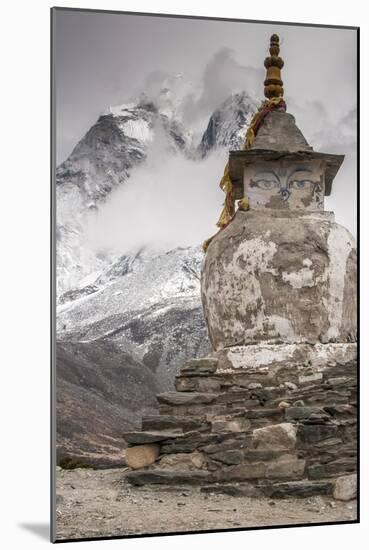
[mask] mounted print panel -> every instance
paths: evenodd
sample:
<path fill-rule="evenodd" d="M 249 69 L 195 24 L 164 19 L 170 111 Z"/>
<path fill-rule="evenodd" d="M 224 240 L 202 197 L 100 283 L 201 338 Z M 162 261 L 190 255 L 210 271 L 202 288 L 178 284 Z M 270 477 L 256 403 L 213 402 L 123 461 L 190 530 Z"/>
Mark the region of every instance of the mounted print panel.
<path fill-rule="evenodd" d="M 357 28 L 325 26 L 204 18 L 56 8 L 52 10 L 53 233 L 55 305 L 52 376 L 52 541 L 62 541 L 244 529 L 357 522 L 357 258 L 356 254 L 357 124 Z"/>

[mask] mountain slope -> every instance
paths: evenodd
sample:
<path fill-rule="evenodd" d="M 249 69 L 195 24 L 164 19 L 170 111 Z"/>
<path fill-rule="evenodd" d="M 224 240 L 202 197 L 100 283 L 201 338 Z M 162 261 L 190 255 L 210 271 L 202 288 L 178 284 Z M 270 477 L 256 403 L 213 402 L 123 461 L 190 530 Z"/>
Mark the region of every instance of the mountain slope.
<path fill-rule="evenodd" d="M 65 294 L 61 296 L 61 304 L 58 309 L 58 339 L 62 342 L 95 342 L 109 339 L 121 350 L 129 353 L 155 373 L 156 379 L 162 389 L 172 389 L 174 377 L 181 363 L 188 358 L 208 351 L 207 336 L 200 301 L 200 286 L 199 279 L 202 254 L 201 249 L 187 249 L 176 249 L 167 253 L 155 254 L 151 251 L 142 251 L 134 256 L 125 255 L 98 276 L 93 284 Z"/>
<path fill-rule="evenodd" d="M 182 363 L 189 358 L 205 355 L 209 347 L 200 296 L 200 273 L 203 254 L 200 248 L 179 248 L 161 253 L 145 248 L 140 250 L 112 252 L 93 249 L 86 244 L 86 228 L 92 215 L 103 206 L 114 190 L 124 185 L 136 168 L 145 163 L 149 149 L 164 141 L 167 156 L 201 160 L 217 149 L 242 147 L 248 123 L 257 106 L 246 93 L 233 94 L 213 113 L 199 143 L 194 142 L 194 132 L 183 123 L 182 111 L 186 89 L 181 80 L 181 74 L 163 83 L 155 97 L 143 94 L 135 101 L 107 109 L 76 146 L 71 154 L 57 169 L 57 283 L 58 291 L 57 322 L 58 454 L 59 460 L 71 458 L 95 465 L 120 464 L 125 444 L 120 435 L 125 430 L 137 425 L 143 413 L 156 410 L 155 393 L 173 388 L 174 377 Z"/>
<path fill-rule="evenodd" d="M 129 355 L 115 348 L 114 344 L 108 341 L 87 343 L 73 342 L 57 343 L 57 382 L 56 386 L 57 404 L 57 464 L 79 463 L 102 467 L 120 466 L 125 464 L 123 448 L 127 447 L 121 433 L 138 427 L 138 418 L 143 414 L 154 414 L 157 409 L 155 394 L 158 388 L 155 377 L 150 370 Z"/>

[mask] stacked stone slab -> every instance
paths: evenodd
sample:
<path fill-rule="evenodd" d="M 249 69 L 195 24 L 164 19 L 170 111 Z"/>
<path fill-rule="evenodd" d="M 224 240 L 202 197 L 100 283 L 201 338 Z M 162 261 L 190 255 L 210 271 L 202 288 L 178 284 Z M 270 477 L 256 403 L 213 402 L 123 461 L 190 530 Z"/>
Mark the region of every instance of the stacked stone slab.
<path fill-rule="evenodd" d="M 128 480 L 135 485 L 150 483 L 179 484 L 186 483 L 201 484 L 203 490 L 221 490 L 230 494 L 267 495 L 277 497 L 333 493 L 336 479 L 356 471 L 356 344 L 276 345 L 265 344 L 218 351 L 207 357 L 186 362 L 176 379 L 176 391 L 159 394 L 160 415 L 142 418 L 142 431 L 124 434 L 129 446 L 127 455 L 138 453 L 142 447 L 155 449 L 153 456 L 143 468 L 135 469 L 128 474 Z"/>

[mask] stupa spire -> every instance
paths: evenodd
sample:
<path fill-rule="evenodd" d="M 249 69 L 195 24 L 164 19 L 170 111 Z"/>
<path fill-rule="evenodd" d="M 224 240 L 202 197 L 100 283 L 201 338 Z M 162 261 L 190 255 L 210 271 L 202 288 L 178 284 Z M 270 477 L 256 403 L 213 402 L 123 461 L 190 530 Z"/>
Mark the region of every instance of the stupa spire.
<path fill-rule="evenodd" d="M 246 151 L 253 147 L 257 133 L 265 118 L 273 110 L 286 111 L 286 104 L 283 98 L 283 82 L 281 79 L 281 70 L 284 65 L 284 61 L 279 55 L 280 50 L 279 45 L 279 35 L 273 34 L 270 38 L 269 57 L 265 58 L 264 65 L 267 70 L 264 82 L 264 94 L 267 99 L 263 101 L 258 110 L 253 117 L 247 130 L 243 147 Z M 216 225 L 221 229 L 225 228 L 231 221 L 236 211 L 235 204 L 236 198 L 239 198 L 238 207 L 243 210 L 247 210 L 249 207 L 248 196 L 236 197 L 234 186 L 230 174 L 229 161 L 224 168 L 224 174 L 219 185 L 226 195 L 223 209 Z M 206 251 L 213 237 L 203 242 L 203 250 Z"/>
<path fill-rule="evenodd" d="M 270 56 L 264 60 L 264 65 L 267 70 L 266 77 L 264 83 L 264 96 L 268 99 L 283 97 L 284 93 L 283 82 L 281 79 L 281 70 L 284 65 L 284 61 L 279 55 L 280 50 L 279 43 L 279 37 L 277 34 L 273 34 L 270 39 L 270 45 L 269 50 Z"/>

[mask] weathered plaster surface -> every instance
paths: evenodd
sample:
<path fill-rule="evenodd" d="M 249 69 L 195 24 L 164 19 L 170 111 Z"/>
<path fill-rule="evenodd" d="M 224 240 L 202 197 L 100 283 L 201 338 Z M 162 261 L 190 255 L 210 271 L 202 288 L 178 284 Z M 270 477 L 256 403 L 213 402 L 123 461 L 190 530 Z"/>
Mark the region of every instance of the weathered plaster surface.
<path fill-rule="evenodd" d="M 355 242 L 347 230 L 332 221 L 330 215 L 283 210 L 251 211 L 245 212 L 239 211 L 229 226 L 218 234 L 209 247 L 203 266 L 202 277 L 202 299 L 210 338 L 214 349 L 238 345 L 246 345 L 264 341 L 270 343 L 286 343 L 347 342 L 356 340 L 356 281 Z"/>
<path fill-rule="evenodd" d="M 328 277 L 330 290 L 325 303 L 327 308 L 330 325 L 327 332 L 324 336 L 327 341 L 339 338 L 343 315 L 345 280 L 347 269 L 347 262 L 349 255 L 355 248 L 355 242 L 349 233 L 341 226 L 335 224 L 330 232 L 328 238 L 328 252 L 330 260 L 328 270 Z M 356 300 L 356 296 L 352 295 L 352 299 Z"/>
<path fill-rule="evenodd" d="M 313 277 L 315 272 L 311 268 L 312 262 L 308 257 L 302 261 L 303 267 L 299 271 L 290 273 L 286 272 L 282 272 L 282 276 L 283 280 L 289 282 L 293 288 L 301 288 L 305 286 L 313 286 L 314 284 Z"/>
<path fill-rule="evenodd" d="M 213 355 L 219 359 L 216 373 L 236 371 L 249 371 L 255 369 L 269 371 L 271 367 L 285 366 L 286 364 L 290 366 L 296 365 L 306 370 L 309 369 L 313 372 L 320 371 L 330 365 L 337 363 L 343 365 L 356 360 L 357 354 L 357 343 L 332 343 L 326 344 L 318 343 L 314 345 L 306 344 L 269 344 L 261 343 L 247 346 L 237 346 L 213 352 Z"/>

